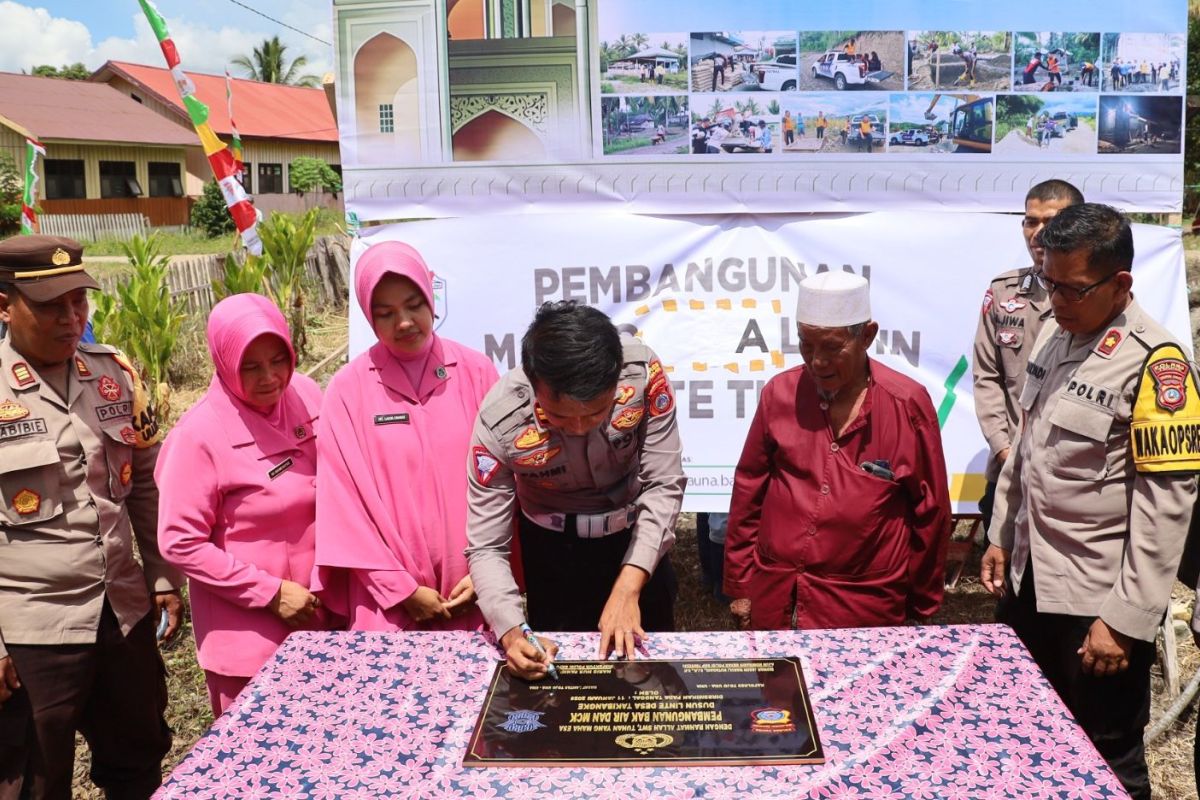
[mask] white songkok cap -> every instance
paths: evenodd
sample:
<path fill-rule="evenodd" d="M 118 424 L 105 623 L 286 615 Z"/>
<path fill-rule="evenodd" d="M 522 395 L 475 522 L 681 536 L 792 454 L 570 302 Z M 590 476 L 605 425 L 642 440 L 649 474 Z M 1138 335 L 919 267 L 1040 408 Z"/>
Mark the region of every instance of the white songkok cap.
<path fill-rule="evenodd" d="M 871 318 L 868 281 L 864 277 L 841 271 L 829 271 L 805 278 L 798 286 L 796 323 L 817 327 L 830 328 L 845 327 L 861 323 L 869 322 Z"/>

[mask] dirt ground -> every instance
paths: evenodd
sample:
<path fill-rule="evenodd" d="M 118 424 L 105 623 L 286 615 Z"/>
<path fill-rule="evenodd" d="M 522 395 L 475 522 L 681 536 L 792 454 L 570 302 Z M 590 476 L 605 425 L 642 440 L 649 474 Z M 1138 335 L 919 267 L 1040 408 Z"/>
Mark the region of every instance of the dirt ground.
<path fill-rule="evenodd" d="M 1073 70 L 1067 74 L 1064 74 L 1061 83 L 1055 85 L 1053 91 L 1057 92 L 1064 91 L 1097 93 L 1100 89 L 1100 80 L 1098 76 L 1093 77 L 1091 86 L 1084 84 L 1078 70 Z M 1028 84 L 1023 84 L 1023 65 L 1016 65 L 1013 70 L 1012 77 L 1012 91 L 1019 93 L 1029 93 L 1040 92 L 1049 84 L 1046 72 L 1038 70 L 1036 83 Z"/>
<path fill-rule="evenodd" d="M 1063 137 L 1052 138 L 1047 147 L 1041 148 L 1036 138 L 1030 139 L 1023 130 L 1011 130 L 1004 138 L 993 145 L 993 152 L 1005 154 L 1018 154 L 1038 151 L 1050 154 L 1061 153 L 1095 153 L 1096 139 L 1093 129 L 1084 121 L 1080 121 L 1077 129 L 1066 132 Z"/>
<path fill-rule="evenodd" d="M 931 61 L 928 53 L 923 51 L 914 56 L 912 72 L 909 77 L 908 90 L 955 89 L 964 89 L 967 85 L 962 81 L 955 83 L 962 75 L 964 67 L 962 59 L 947 53 L 942 53 L 940 76 L 940 84 L 934 84 L 931 68 Z M 980 53 L 975 72 L 976 76 L 975 91 L 984 91 L 1007 90 L 1011 88 L 1011 56 L 1007 53 Z"/>

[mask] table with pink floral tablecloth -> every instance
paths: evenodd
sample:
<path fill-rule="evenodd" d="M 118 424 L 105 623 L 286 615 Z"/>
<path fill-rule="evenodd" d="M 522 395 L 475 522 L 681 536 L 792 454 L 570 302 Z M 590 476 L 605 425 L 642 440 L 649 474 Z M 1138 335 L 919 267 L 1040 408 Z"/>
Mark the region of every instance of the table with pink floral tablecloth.
<path fill-rule="evenodd" d="M 654 634 L 645 645 L 649 658 L 758 658 L 798 656 L 802 659 L 827 761 L 823 765 L 758 767 L 464 768 L 461 761 L 499 654 L 490 636 L 457 632 L 302 632 L 294 634 L 176 768 L 157 796 L 163 798 L 310 798 L 314 800 L 358 800 L 362 798 L 580 800 L 835 798 L 882 800 L 988 800 L 992 798 L 1117 798 L 1127 796 L 1009 628 L 995 625 L 833 630 Z M 594 659 L 596 634 L 558 634 L 561 659 Z"/>

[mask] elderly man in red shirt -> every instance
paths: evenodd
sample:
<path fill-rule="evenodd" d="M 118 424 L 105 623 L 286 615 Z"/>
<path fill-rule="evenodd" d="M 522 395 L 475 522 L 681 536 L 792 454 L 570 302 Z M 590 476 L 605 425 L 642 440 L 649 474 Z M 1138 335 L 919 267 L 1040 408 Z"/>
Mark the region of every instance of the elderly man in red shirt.
<path fill-rule="evenodd" d="M 871 319 L 868 281 L 845 272 L 825 272 L 801 282 L 796 315 L 803 365 L 783 372 L 765 385 L 736 472 L 726 544 L 724 591 L 732 598 L 731 611 L 740 625 L 759 629 L 844 627 L 894 625 L 930 617 L 942 601 L 945 552 L 950 532 L 950 511 L 946 472 L 937 417 L 927 392 L 919 384 L 867 356 L 879 326 Z"/>

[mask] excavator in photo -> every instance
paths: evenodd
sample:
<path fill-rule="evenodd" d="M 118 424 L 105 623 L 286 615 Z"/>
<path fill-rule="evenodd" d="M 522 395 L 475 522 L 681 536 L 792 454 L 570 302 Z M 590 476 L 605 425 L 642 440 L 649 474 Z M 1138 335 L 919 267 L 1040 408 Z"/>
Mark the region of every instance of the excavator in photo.
<path fill-rule="evenodd" d="M 943 98 L 949 98 L 954 104 L 949 116 L 948 135 L 954 153 L 990 153 L 992 148 L 992 138 L 994 118 L 994 100 L 993 96 L 968 95 L 951 95 L 938 93 L 933 95 L 930 104 L 924 113 L 925 119 L 930 121 L 938 119 L 934 109 Z"/>

